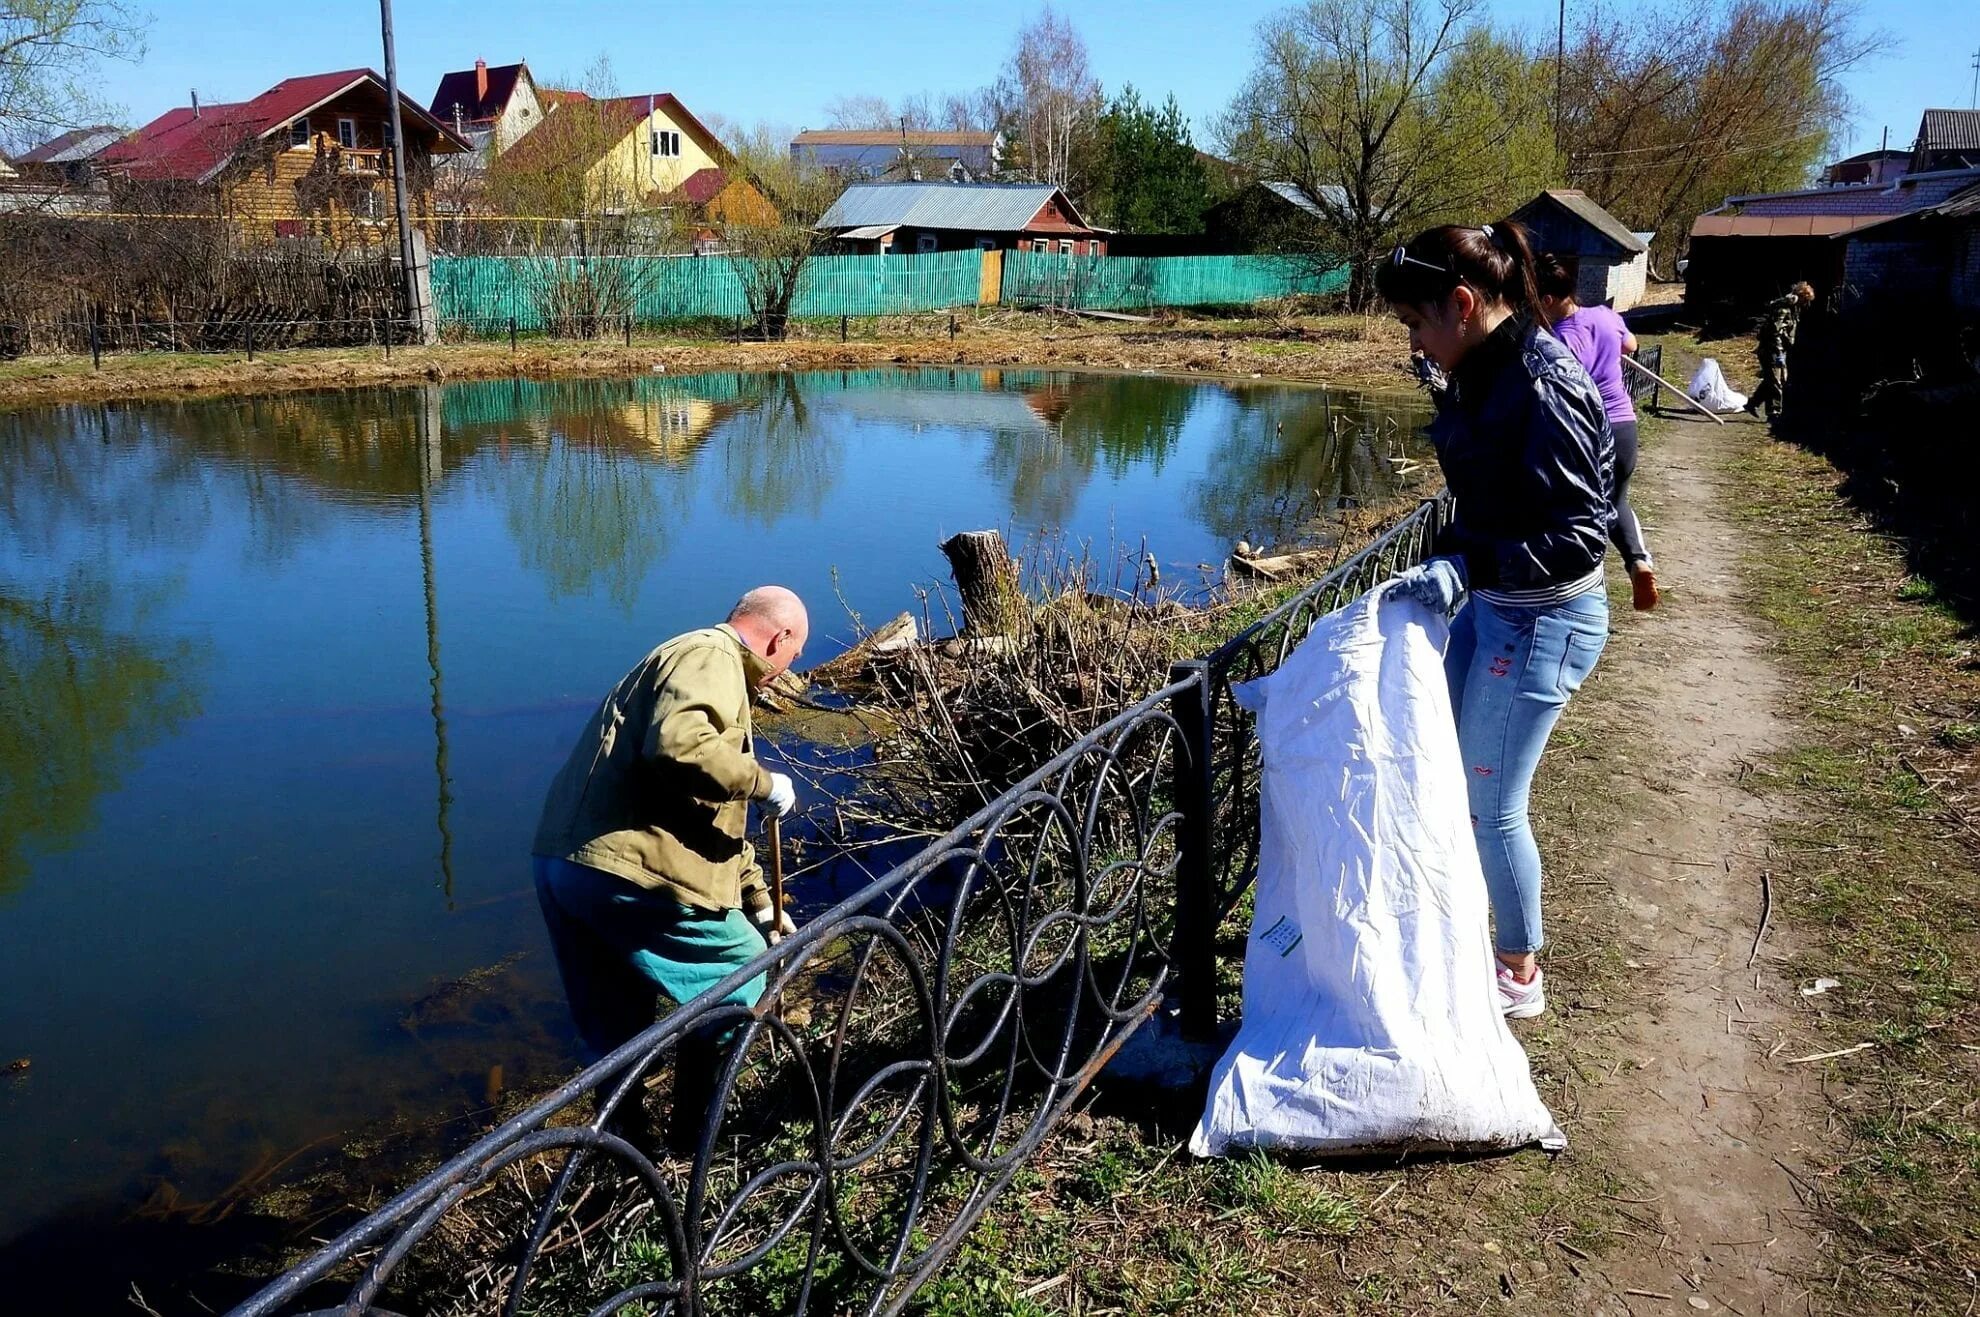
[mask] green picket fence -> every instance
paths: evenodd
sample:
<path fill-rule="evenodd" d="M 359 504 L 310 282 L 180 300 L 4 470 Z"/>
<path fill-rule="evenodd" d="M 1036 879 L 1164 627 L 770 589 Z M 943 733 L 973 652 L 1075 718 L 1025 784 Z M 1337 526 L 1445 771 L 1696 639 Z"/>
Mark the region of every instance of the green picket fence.
<path fill-rule="evenodd" d="M 499 332 L 512 318 L 519 332 L 538 332 L 545 328 L 547 306 L 555 301 L 554 291 L 588 277 L 616 294 L 607 300 L 621 304 L 630 299 L 636 325 L 699 319 L 733 320 L 750 316 L 744 281 L 735 264 L 725 257 L 596 257 L 587 265 L 572 258 L 490 257 L 439 257 L 433 261 L 432 286 L 436 312 L 442 325 L 458 325 L 480 333 Z M 806 264 L 792 312 L 801 317 L 899 315 L 976 304 L 983 260 L 979 251 L 907 255 L 818 257 Z"/>
<path fill-rule="evenodd" d="M 546 330 L 554 290 L 586 277 L 616 291 L 604 302 L 632 306 L 634 323 L 641 326 L 700 319 L 735 321 L 750 317 L 743 278 L 728 257 L 595 257 L 587 266 L 571 258 L 493 257 L 439 257 L 433 261 L 432 290 L 440 323 L 475 334 L 498 335 L 512 322 L 520 333 Z M 1238 305 L 1291 295 L 1338 292 L 1346 285 L 1346 267 L 1323 269 L 1306 259 L 1273 256 L 1092 257 L 1011 251 L 1002 253 L 1001 304 L 1110 309 Z M 805 318 L 895 315 L 977 305 L 981 293 L 983 253 L 961 251 L 929 254 L 817 257 L 806 265 L 792 314 Z"/>
<path fill-rule="evenodd" d="M 1348 280 L 1345 266 L 1323 269 L 1311 260 L 1284 256 L 1094 257 L 1016 251 L 1005 253 L 1001 299 L 1007 305 L 1110 309 L 1238 305 L 1300 294 L 1322 294 L 1342 291 Z"/>

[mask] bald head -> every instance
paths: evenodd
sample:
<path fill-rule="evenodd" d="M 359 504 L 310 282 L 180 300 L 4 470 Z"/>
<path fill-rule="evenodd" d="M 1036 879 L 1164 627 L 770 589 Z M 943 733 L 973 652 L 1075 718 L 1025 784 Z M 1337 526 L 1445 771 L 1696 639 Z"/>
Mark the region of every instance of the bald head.
<path fill-rule="evenodd" d="M 787 670 L 798 658 L 808 637 L 808 612 L 798 595 L 784 586 L 764 585 L 750 590 L 736 603 L 727 620 L 751 650 L 764 659 L 775 674 Z"/>

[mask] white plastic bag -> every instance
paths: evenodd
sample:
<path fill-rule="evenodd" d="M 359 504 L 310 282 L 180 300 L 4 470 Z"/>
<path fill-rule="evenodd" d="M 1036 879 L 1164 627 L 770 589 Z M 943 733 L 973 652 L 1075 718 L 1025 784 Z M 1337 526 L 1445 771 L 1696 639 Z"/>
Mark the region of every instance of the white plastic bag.
<path fill-rule="evenodd" d="M 1700 364 L 1690 381 L 1687 392 L 1692 399 L 1714 412 L 1729 412 L 1744 408 L 1748 397 L 1731 388 L 1715 358 L 1706 358 Z"/>
<path fill-rule="evenodd" d="M 1311 1153 L 1564 1147 L 1565 1140 L 1536 1092 L 1526 1057 L 1499 1014 L 1485 887 L 1471 831 L 1465 781 L 1441 658 L 1448 633 L 1446 620 L 1416 600 L 1382 589 L 1323 619 L 1274 674 L 1237 688 L 1239 701 L 1255 711 L 1262 756 L 1262 840 L 1253 925 L 1246 951 L 1241 1029 L 1213 1073 L 1208 1105 L 1189 1146 L 1200 1157 L 1251 1147 Z"/>

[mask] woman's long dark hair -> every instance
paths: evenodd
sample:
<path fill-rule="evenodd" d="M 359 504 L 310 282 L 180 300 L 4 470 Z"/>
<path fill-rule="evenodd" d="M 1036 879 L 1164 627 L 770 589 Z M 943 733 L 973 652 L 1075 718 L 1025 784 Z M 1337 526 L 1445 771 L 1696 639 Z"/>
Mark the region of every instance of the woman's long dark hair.
<path fill-rule="evenodd" d="M 1462 282 L 1487 302 L 1502 304 L 1514 312 L 1538 315 L 1538 293 L 1535 282 L 1535 258 L 1526 229 L 1516 222 L 1506 221 L 1481 227 L 1446 225 L 1417 234 L 1383 262 L 1377 273 L 1376 286 L 1380 295 L 1391 304 L 1421 306 L 1442 303 Z"/>

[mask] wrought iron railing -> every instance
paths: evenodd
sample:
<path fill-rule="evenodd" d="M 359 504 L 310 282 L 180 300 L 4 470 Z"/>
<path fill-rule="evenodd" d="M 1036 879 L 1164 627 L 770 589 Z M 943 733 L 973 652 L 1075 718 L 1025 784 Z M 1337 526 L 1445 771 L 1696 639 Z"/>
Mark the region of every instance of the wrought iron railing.
<path fill-rule="evenodd" d="M 1625 383 L 1633 401 L 1648 410 L 1655 411 L 1661 404 L 1662 383 L 1657 377 L 1663 369 L 1663 349 L 1661 343 L 1644 347 L 1636 354 L 1636 360 L 1649 374 L 1638 371 L 1625 371 Z"/>
<path fill-rule="evenodd" d="M 1164 1004 L 1174 975 L 1188 1029 L 1215 1029 L 1215 930 L 1256 870 L 1256 744 L 1228 686 L 1271 671 L 1320 615 L 1420 556 L 1443 518 L 1444 503 L 1430 500 L 1323 579 L 1205 659 L 1178 666 L 1174 680 L 1077 742 L 944 837 L 495 1129 L 236 1308 L 237 1317 L 271 1314 L 642 1312 L 649 1314 L 897 1312 L 936 1271 L 1125 1040 Z M 686 1146 L 667 1148 L 644 1113 L 679 1102 L 692 1114 Z M 768 986 L 754 1008 L 723 1002 L 732 990 L 762 975 Z"/>

